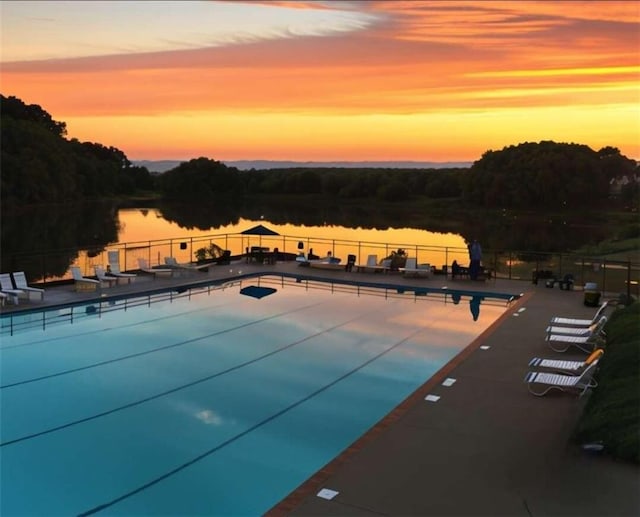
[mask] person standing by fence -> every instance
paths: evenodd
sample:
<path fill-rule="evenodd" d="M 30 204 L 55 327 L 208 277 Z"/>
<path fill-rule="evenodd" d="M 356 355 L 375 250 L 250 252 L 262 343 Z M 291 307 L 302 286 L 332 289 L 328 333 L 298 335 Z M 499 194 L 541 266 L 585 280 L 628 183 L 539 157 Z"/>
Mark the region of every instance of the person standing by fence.
<path fill-rule="evenodd" d="M 480 244 L 475 238 L 469 246 L 470 267 L 469 270 L 470 280 L 477 280 L 479 275 L 481 262 L 482 258 L 482 249 Z"/>

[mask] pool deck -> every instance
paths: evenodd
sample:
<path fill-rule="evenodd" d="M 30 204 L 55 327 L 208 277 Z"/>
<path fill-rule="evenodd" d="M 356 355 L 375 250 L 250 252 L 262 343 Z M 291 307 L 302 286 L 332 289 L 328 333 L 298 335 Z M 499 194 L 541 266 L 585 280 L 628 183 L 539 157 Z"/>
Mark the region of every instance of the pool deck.
<path fill-rule="evenodd" d="M 584 359 L 584 354 L 553 352 L 544 341 L 544 331 L 551 317 L 558 315 L 591 318 L 596 309 L 583 306 L 583 292 L 547 288 L 527 282 L 501 279 L 478 282 L 435 276 L 428 278 L 404 278 L 399 275 L 313 270 L 290 262 L 264 266 L 239 262 L 226 266 L 211 266 L 208 272 L 194 272 L 178 278 L 157 278 L 141 274 L 132 284 L 102 289 L 102 295 L 128 294 L 261 271 L 287 272 L 328 279 L 383 282 L 395 284 L 523 294 L 496 323 L 372 429 L 268 512 L 269 516 L 289 515 L 356 516 L 404 515 L 419 516 L 556 516 L 565 515 L 598 516 L 640 516 L 640 468 L 611 460 L 605 455 L 586 452 L 570 441 L 571 432 L 588 396 L 580 398 L 565 394 L 533 397 L 522 380 L 533 356 Z M 96 293 L 75 292 L 71 284 L 47 288 L 44 301 L 21 302 L 17 307 L 7 303 L 2 313 L 96 298 Z M 322 488 L 338 492 L 330 501 L 316 495 Z M 426 394 L 441 396 L 437 402 L 425 401 Z M 442 384 L 447 377 L 456 380 L 449 388 Z"/>

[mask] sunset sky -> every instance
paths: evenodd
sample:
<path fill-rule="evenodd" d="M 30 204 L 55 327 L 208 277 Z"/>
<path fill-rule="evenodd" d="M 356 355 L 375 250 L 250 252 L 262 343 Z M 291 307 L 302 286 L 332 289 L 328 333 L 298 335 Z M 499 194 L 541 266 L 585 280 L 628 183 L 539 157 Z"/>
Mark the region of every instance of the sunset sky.
<path fill-rule="evenodd" d="M 551 140 L 585 144 L 596 150 L 610 144 L 630 158 L 640 159 L 640 3 L 635 1 L 569 2 L 555 1 L 144 1 L 1 1 L 1 92 L 41 106 L 56 120 L 67 122 L 68 137 L 118 147 L 132 160 L 189 159 L 203 156 L 219 160 L 265 159 L 280 160 L 373 160 L 476 161 L 485 151 L 529 141 Z"/>

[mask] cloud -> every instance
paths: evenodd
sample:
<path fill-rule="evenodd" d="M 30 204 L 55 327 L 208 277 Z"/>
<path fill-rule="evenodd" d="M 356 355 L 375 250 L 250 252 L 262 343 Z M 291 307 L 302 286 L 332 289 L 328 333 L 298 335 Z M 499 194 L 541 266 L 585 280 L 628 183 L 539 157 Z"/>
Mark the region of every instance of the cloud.
<path fill-rule="evenodd" d="M 223 424 L 223 419 L 212 410 L 203 410 L 196 413 L 195 416 L 197 419 L 208 425 L 212 425 L 219 426 Z"/>
<path fill-rule="evenodd" d="M 483 1 L 429 2 L 399 1 L 203 3 L 222 14 L 228 6 L 254 20 L 255 24 L 210 28 L 188 24 L 176 13 L 174 29 L 155 35 L 160 42 L 154 50 L 123 38 L 112 55 L 71 57 L 3 63 L 3 91 L 42 105 L 59 120 L 89 121 L 94 126 L 111 127 L 109 120 L 121 117 L 143 121 L 172 117 L 202 133 L 222 119 L 227 125 L 242 120 L 278 137 L 274 127 L 287 128 L 287 138 L 314 132 L 320 119 L 345 125 L 351 116 L 377 116 L 396 127 L 405 140 L 433 119 L 442 127 L 445 114 L 458 122 L 462 114 L 515 112 L 531 121 L 539 113 L 553 118 L 553 111 L 598 114 L 592 126 L 624 128 L 626 143 L 637 139 L 637 128 L 627 122 L 637 111 L 637 82 L 640 59 L 637 52 L 638 12 L 631 2 L 573 2 Z M 536 137 L 549 138 L 552 124 L 540 115 Z M 508 130 L 483 124 L 478 131 L 506 134 Z M 335 129 L 322 136 L 322 145 L 339 146 L 329 140 Z M 358 140 L 366 123 L 350 126 Z M 238 149 L 247 143 L 225 140 L 226 147 Z M 502 117 L 503 124 L 514 124 L 515 116 Z M 454 129 L 447 138 L 461 141 Z M 108 141 L 106 132 L 94 140 Z M 474 138 L 476 147 L 482 149 L 479 136 Z M 464 121 L 475 128 L 473 116 Z M 372 141 L 390 143 L 386 136 Z M 185 135 L 185 145 L 195 137 Z M 310 120 L 316 127 L 304 129 Z M 235 134 L 247 134 L 240 127 Z M 497 145 L 491 140 L 484 148 Z"/>
<path fill-rule="evenodd" d="M 277 7 L 260 4 L 250 5 L 240 2 L 174 2 L 138 1 L 116 2 L 12 2 L 3 7 L 3 46 L 2 59 L 3 63 L 96 56 L 119 55 L 226 46 L 258 41 L 313 35 L 324 36 L 365 29 L 376 22 L 377 15 L 352 10 L 336 9 L 309 9 L 301 10 L 285 6 Z M 45 14 L 51 13 L 51 17 L 33 18 L 26 3 Z"/>

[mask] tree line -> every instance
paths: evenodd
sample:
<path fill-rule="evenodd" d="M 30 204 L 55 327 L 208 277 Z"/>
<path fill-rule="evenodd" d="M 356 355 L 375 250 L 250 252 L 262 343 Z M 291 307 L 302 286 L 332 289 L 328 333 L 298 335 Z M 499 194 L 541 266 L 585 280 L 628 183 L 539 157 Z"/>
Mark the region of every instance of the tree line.
<path fill-rule="evenodd" d="M 148 170 L 131 164 L 124 152 L 114 147 L 108 147 L 99 143 L 85 142 L 66 138 L 66 123 L 56 121 L 38 105 L 28 105 L 16 97 L 1 95 L 0 99 L 1 137 L 1 183 L 3 207 L 28 204 L 57 203 L 131 195 L 141 189 L 154 189 L 155 184 Z"/>
<path fill-rule="evenodd" d="M 55 120 L 39 105 L 28 105 L 16 97 L 1 96 L 2 162 L 1 189 L 3 205 L 50 203 L 133 195 L 142 191 L 158 192 L 167 201 L 207 202 L 223 199 L 257 196 L 317 196 L 368 201 L 402 202 L 418 198 L 449 200 L 479 207 L 496 208 L 546 209 L 583 208 L 602 205 L 608 201 L 609 183 L 614 178 L 638 174 L 638 165 L 613 146 L 595 151 L 585 145 L 547 141 L 510 146 L 498 151 L 488 151 L 469 168 L 429 169 L 386 169 L 296 168 L 241 171 L 210 158 L 200 157 L 185 162 L 161 175 L 153 175 L 145 167 L 133 166 L 122 150 L 97 143 L 66 139 L 66 124 Z M 638 184 L 633 181 L 623 187 L 619 202 L 636 206 L 638 202 Z"/>

